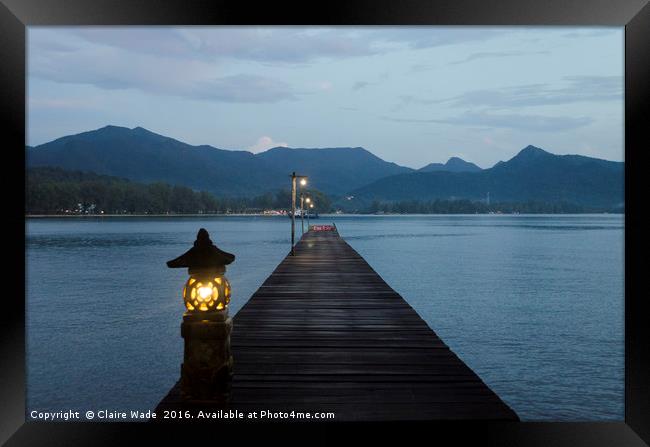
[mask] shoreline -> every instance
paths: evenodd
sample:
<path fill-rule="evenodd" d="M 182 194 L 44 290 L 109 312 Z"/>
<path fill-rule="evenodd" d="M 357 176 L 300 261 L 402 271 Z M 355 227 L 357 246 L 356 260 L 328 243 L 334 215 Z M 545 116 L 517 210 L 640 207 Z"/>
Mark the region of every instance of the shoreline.
<path fill-rule="evenodd" d="M 258 213 L 236 213 L 220 214 L 214 213 L 216 214 L 26 214 L 24 218 L 50 218 L 54 217 L 71 218 L 79 218 L 90 217 L 94 218 L 109 217 L 167 217 L 171 218 L 180 217 L 242 217 L 246 216 L 261 217 L 287 217 L 284 215 L 273 215 Z"/>
<path fill-rule="evenodd" d="M 189 218 L 206 217 L 244 217 L 285 218 L 289 216 L 285 215 L 273 215 L 258 213 L 230 213 L 228 214 L 66 214 L 43 214 L 25 215 L 25 219 L 66 218 L 116 218 L 120 217 L 127 218 L 181 218 L 185 217 Z M 317 220 L 326 217 L 348 217 L 352 216 L 361 217 L 397 217 L 420 216 L 573 216 L 606 215 L 625 216 L 625 213 L 594 212 L 596 213 L 473 213 L 469 214 L 455 213 L 431 213 L 427 214 L 409 213 L 380 214 L 362 213 L 320 214 L 320 217 L 312 220 Z"/>

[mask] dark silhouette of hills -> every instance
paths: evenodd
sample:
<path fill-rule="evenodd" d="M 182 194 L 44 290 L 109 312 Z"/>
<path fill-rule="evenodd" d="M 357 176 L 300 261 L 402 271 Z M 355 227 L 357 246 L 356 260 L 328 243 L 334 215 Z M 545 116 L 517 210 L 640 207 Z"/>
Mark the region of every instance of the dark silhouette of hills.
<path fill-rule="evenodd" d="M 491 168 L 475 172 L 452 172 L 446 171 L 416 172 L 383 178 L 351 192 L 353 199 L 340 201 L 340 205 L 347 209 L 363 209 L 374 201 L 397 201 L 412 200 L 419 201 L 440 199 L 447 200 L 466 199 L 476 201 L 485 201 L 489 192 L 491 202 L 522 202 L 527 201 L 564 202 L 602 210 L 620 208 L 624 202 L 624 163 L 609 161 L 577 155 L 555 155 L 533 146 L 527 146 L 510 160 L 498 163 Z"/>
<path fill-rule="evenodd" d="M 367 184 L 375 180 L 400 173 L 414 172 L 411 168 L 403 167 L 391 162 L 387 162 L 361 147 L 349 148 L 332 148 L 312 149 L 277 147 L 255 155 L 261 160 L 272 170 L 286 174 L 288 168 L 294 169 L 299 173 L 309 175 L 311 184 L 322 191 L 338 195 Z M 354 184 L 358 186 L 349 187 Z"/>
<path fill-rule="evenodd" d="M 28 167 L 57 167 L 70 170 L 87 171 L 124 178 L 145 183 L 158 181 L 187 186 L 194 189 L 208 191 L 218 196 L 239 196 L 254 195 L 289 187 L 289 174 L 293 170 L 310 177 L 310 186 L 332 195 L 338 195 L 357 188 L 383 177 L 414 170 L 384 161 L 362 148 L 293 149 L 285 148 L 275 148 L 259 154 L 243 151 L 225 150 L 206 145 L 194 146 L 152 132 L 140 127 L 132 129 L 115 126 L 107 126 L 96 130 L 63 137 L 48 143 L 26 149 Z"/>
<path fill-rule="evenodd" d="M 451 157 L 445 164 L 439 163 L 431 163 L 423 167 L 418 170 L 420 172 L 432 172 L 437 171 L 460 172 L 475 172 L 483 170 L 474 163 L 468 162 L 458 157 Z"/>
<path fill-rule="evenodd" d="M 362 148 L 345 148 L 297 149 L 278 147 L 256 154 L 247 151 L 225 150 L 206 145 L 195 146 L 137 127 L 132 129 L 112 125 L 96 130 L 68 136 L 34 147 L 26 147 L 27 167 L 52 167 L 118 177 L 141 183 L 163 182 L 209 192 L 218 197 L 250 197 L 290 187 L 289 174 L 294 171 L 310 177 L 309 186 L 334 197 L 346 195 L 337 203 L 342 209 L 363 211 L 373 202 L 456 200 L 484 201 L 489 191 L 492 203 L 534 201 L 554 203 L 564 202 L 595 209 L 621 208 L 624 204 L 624 164 L 577 155 L 555 155 L 533 146 L 526 147 L 510 160 L 498 163 L 487 170 L 453 156 L 446 164 L 431 164 L 417 171 L 385 161 Z"/>

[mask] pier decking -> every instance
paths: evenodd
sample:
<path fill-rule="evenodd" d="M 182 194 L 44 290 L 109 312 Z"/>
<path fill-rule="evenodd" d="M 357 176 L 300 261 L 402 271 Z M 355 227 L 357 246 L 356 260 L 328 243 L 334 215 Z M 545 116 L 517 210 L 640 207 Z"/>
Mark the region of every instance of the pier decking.
<path fill-rule="evenodd" d="M 230 408 L 245 411 L 267 410 L 313 412 L 335 412 L 335 420 L 498 419 L 517 420 L 516 414 L 466 365 L 453 353 L 406 301 L 385 282 L 352 247 L 333 231 L 309 231 L 297 244 L 294 256 L 287 256 L 235 316 L 231 341 L 235 364 Z M 160 404 L 158 409 L 182 407 L 177 384 Z"/>

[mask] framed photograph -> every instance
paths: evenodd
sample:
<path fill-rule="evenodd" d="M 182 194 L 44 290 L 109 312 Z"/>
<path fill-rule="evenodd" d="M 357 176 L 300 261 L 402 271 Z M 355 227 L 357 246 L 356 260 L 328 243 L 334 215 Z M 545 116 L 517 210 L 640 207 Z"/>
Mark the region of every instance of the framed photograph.
<path fill-rule="evenodd" d="M 398 440 L 427 434 L 487 445 L 645 445 L 650 442 L 648 313 L 642 286 L 641 201 L 650 72 L 650 6 L 642 0 L 611 3 L 580 1 L 338 2 L 320 5 L 214 3 L 2 0 L 2 113 L 7 126 L 8 186 L 24 175 L 24 189 L 8 187 L 9 207 L 23 210 L 6 224 L 16 248 L 7 254 L 7 283 L 19 285 L 7 295 L 2 344 L 2 441 L 10 445 L 112 444 L 180 432 L 237 440 L 264 429 L 272 436 L 310 436 L 321 442 L 343 429 L 373 440 Z"/>

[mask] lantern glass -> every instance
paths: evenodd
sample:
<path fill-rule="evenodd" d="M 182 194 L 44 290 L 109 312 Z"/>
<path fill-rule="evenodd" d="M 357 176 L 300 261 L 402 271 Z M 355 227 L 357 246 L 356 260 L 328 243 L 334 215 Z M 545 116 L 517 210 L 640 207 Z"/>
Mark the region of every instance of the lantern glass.
<path fill-rule="evenodd" d="M 230 301 L 231 289 L 229 281 L 224 276 L 208 275 L 203 275 L 197 276 L 193 275 L 188 279 L 183 290 L 183 297 L 186 308 L 190 312 L 194 312 L 221 311 L 227 308 Z"/>

